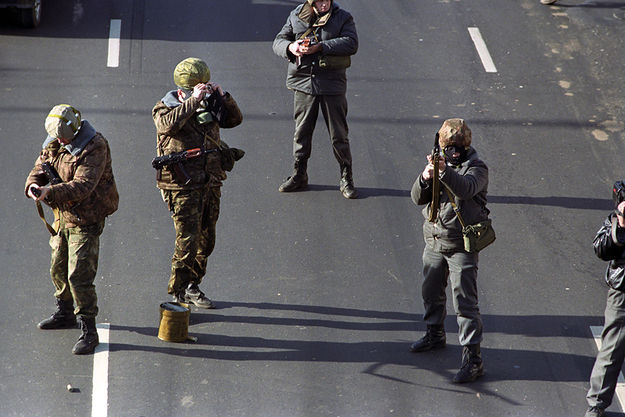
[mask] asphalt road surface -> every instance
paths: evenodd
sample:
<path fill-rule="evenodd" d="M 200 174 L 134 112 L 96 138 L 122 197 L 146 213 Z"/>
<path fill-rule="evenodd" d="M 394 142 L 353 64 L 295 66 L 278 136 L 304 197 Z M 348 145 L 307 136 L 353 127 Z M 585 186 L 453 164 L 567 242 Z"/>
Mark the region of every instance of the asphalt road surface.
<path fill-rule="evenodd" d="M 318 123 L 309 169 L 310 191 L 282 195 L 276 188 L 291 171 L 292 93 L 285 88 L 286 63 L 272 53 L 271 44 L 297 0 L 229 0 L 172 2 L 163 0 L 44 0 L 42 27 L 30 31 L 14 25 L 4 10 L 0 16 L 0 266 L 0 416 L 133 416 L 320 417 L 324 416 L 567 417 L 583 415 L 589 375 L 597 351 L 590 326 L 602 326 L 606 289 L 602 281 L 605 265 L 591 251 L 594 234 L 611 208 L 611 183 L 623 178 L 624 132 L 625 2 L 562 0 L 557 7 L 541 6 L 538 0 L 343 0 L 339 3 L 354 15 L 361 46 L 348 71 L 349 123 L 358 200 L 345 200 L 338 191 L 339 172 L 322 120 Z M 245 118 L 240 126 L 222 133 L 227 142 L 246 151 L 223 187 L 217 245 L 201 288 L 219 305 L 217 310 L 192 310 L 189 331 L 196 343 L 171 343 L 158 340 L 159 304 L 170 299 L 166 292 L 174 235 L 172 222 L 158 191 L 150 162 L 155 153 L 155 132 L 150 109 L 173 86 L 172 71 L 177 62 L 192 55 L 208 61 L 213 78 L 237 99 Z M 478 382 L 459 386 L 449 383 L 461 362 L 453 306 L 448 305 L 448 349 L 413 355 L 407 347 L 423 333 L 421 291 L 422 216 L 409 197 L 410 187 L 424 165 L 438 127 L 448 117 L 465 117 L 473 131 L 473 145 L 490 167 L 489 204 L 498 240 L 480 255 L 479 291 L 485 331 L 482 349 L 486 372 Z M 35 324 L 52 313 L 54 306 L 50 278 L 48 236 L 32 201 L 23 196 L 23 184 L 45 136 L 43 121 L 50 108 L 57 103 L 72 103 L 109 141 L 121 200 L 118 212 L 109 218 L 102 236 L 97 284 L 103 340 L 98 354 L 80 357 L 70 354 L 79 330 L 40 331 Z M 488 72 L 468 28 L 477 28 L 496 69 Z M 616 397 L 610 416 L 623 415 Z M 118 50 L 114 28 L 121 28 Z"/>

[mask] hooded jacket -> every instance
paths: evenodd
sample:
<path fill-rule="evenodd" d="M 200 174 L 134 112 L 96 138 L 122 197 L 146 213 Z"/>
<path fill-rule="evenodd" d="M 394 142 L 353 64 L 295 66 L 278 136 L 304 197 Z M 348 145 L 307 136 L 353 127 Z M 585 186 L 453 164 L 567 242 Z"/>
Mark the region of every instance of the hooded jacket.
<path fill-rule="evenodd" d="M 117 210 L 119 198 L 112 170 L 111 155 L 107 140 L 90 125 L 88 121 L 83 120 L 78 134 L 69 145 L 62 145 L 53 138 L 49 137 L 44 141 L 43 148 L 32 169 L 26 181 L 24 193 L 28 196 L 28 188 L 30 184 L 45 185 L 49 182 L 42 169 L 42 163 L 49 162 L 55 169 L 63 182 L 52 186 L 44 202 L 54 208 L 59 208 L 66 227 L 72 227 L 91 224 L 101 221 Z"/>
<path fill-rule="evenodd" d="M 157 152 L 158 156 L 166 155 L 196 148 L 212 149 L 221 147 L 220 127 L 229 128 L 239 125 L 242 120 L 242 115 L 235 101 L 228 92 L 223 98 L 227 114 L 226 119 L 220 124 L 214 120 L 201 124 L 197 116 L 202 101 L 193 96 L 181 103 L 177 97 L 177 90 L 169 92 L 153 109 L 152 113 L 157 133 Z M 159 170 L 157 174 L 157 187 L 164 190 L 171 190 L 194 189 L 210 186 L 221 186 L 227 175 L 222 168 L 220 151 L 189 159 L 184 162 L 184 168 L 192 181 L 185 186 L 183 178 L 178 178 L 173 170 L 167 169 Z"/>
<path fill-rule="evenodd" d="M 347 84 L 346 69 L 331 70 L 319 68 L 318 60 L 321 55 L 352 55 L 356 53 L 358 48 L 358 39 L 355 24 L 350 13 L 342 9 L 333 1 L 328 18 L 324 16 L 318 18 L 312 9 L 312 0 L 310 0 L 295 8 L 290 14 L 284 26 L 274 39 L 273 46 L 274 54 L 289 60 L 286 85 L 290 89 L 314 95 L 337 95 L 345 93 Z M 313 32 L 321 45 L 323 50 L 319 53 L 301 56 L 299 66 L 295 56 L 288 49 L 289 45 L 300 38 L 310 27 L 314 28 Z"/>
<path fill-rule="evenodd" d="M 423 181 L 421 174 L 415 182 L 411 191 L 411 198 L 416 205 L 426 205 L 421 212 L 426 220 L 423 225 L 423 233 L 425 241 L 432 249 L 438 252 L 451 252 L 464 250 L 462 227 L 448 197 L 445 185 L 448 187 L 466 225 L 474 224 L 487 219 L 490 211 L 486 208 L 488 179 L 488 169 L 485 163 L 479 159 L 474 147 L 470 147 L 466 160 L 458 166 L 447 166 L 440 177 L 440 207 L 436 221 L 432 223 L 427 221 L 432 198 L 432 181 Z"/>

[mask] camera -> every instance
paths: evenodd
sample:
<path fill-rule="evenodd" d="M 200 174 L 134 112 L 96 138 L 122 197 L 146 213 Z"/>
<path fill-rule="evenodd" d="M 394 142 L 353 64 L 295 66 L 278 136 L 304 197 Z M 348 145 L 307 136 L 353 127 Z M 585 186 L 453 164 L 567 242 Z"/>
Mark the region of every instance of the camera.
<path fill-rule="evenodd" d="M 621 202 L 625 201 L 625 182 L 621 180 L 614 182 L 613 191 L 613 198 L 615 209 L 616 209 Z"/>

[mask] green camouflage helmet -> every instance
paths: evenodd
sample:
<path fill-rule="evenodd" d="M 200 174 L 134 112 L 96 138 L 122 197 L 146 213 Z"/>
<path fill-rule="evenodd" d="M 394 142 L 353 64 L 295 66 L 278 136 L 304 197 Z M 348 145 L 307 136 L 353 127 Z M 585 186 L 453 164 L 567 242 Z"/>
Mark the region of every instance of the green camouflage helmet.
<path fill-rule="evenodd" d="M 72 140 L 76 135 L 81 126 L 81 113 L 70 105 L 64 104 L 61 104 L 54 106 L 45 119 L 45 128 L 48 134 L 53 138 L 61 138 L 69 140 Z"/>
<path fill-rule="evenodd" d="M 458 146 L 467 147 L 471 145 L 472 138 L 471 135 L 471 131 L 463 119 L 459 118 L 446 119 L 439 130 L 439 144 L 442 149 L 450 145 L 454 145 Z"/>
<path fill-rule="evenodd" d="M 178 87 L 189 90 L 194 88 L 198 83 L 207 83 L 210 79 L 210 71 L 207 64 L 202 59 L 190 57 L 183 60 L 175 67 L 173 78 L 174 78 L 174 82 Z"/>

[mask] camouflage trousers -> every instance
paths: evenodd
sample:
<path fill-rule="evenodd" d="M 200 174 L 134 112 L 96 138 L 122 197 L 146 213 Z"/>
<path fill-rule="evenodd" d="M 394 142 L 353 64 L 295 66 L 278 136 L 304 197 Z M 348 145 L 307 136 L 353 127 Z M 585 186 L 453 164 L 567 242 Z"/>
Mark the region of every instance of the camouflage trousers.
<path fill-rule="evenodd" d="M 94 283 L 98 266 L 99 250 L 99 239 L 104 227 L 104 221 L 88 225 L 66 228 L 62 219 L 59 230 L 56 236 L 52 236 L 49 242 L 52 249 L 50 273 L 55 290 L 54 296 L 62 300 L 75 302 L 75 314 L 87 318 L 94 318 L 98 315 L 97 297 Z"/>
<path fill-rule="evenodd" d="M 215 246 L 216 232 L 216 225 L 219 215 L 221 192 L 221 187 L 207 187 L 202 189 L 188 190 L 162 190 L 163 198 L 172 214 L 176 234 L 175 247 L 172 259 L 171 273 L 168 285 L 168 294 L 178 294 L 191 283 L 200 284 L 206 272 L 208 258 L 211 254 Z"/>

